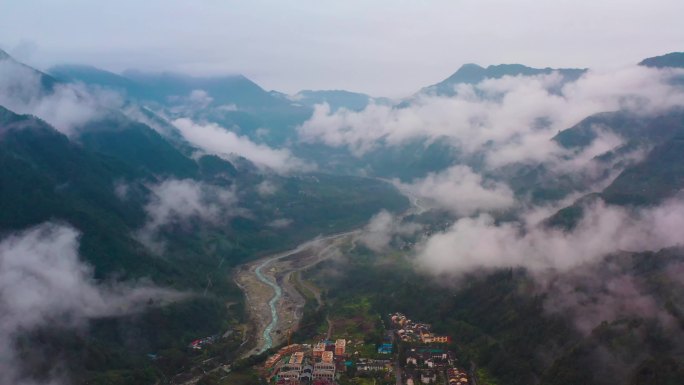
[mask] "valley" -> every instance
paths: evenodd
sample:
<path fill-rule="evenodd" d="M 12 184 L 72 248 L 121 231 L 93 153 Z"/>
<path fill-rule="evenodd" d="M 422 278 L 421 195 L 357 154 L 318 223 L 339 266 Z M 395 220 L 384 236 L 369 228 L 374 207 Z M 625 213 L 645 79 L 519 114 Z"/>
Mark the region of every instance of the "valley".
<path fill-rule="evenodd" d="M 166 67 L 146 67 L 118 72 L 85 65 L 56 65 L 43 70 L 0 50 L 0 339 L 0 385 L 442 385 L 680 385 L 684 377 L 684 53 L 674 52 L 613 68 L 530 67 L 517 63 L 481 65 L 467 62 L 395 99 L 342 90 L 270 90 L 241 74 L 218 71 L 167 72 Z"/>
<path fill-rule="evenodd" d="M 289 251 L 265 257 L 241 266 L 236 269 L 235 281 L 243 291 L 245 295 L 249 316 L 252 321 L 252 333 L 255 337 L 253 343 L 255 347 L 250 351 L 246 352 L 245 356 L 261 353 L 285 342 L 297 327 L 302 315 L 302 309 L 305 304 L 305 294 L 299 292 L 292 279 L 293 275 L 298 273 L 336 255 L 337 247 L 357 235 L 361 230 L 347 232 L 320 237 L 308 241 Z"/>

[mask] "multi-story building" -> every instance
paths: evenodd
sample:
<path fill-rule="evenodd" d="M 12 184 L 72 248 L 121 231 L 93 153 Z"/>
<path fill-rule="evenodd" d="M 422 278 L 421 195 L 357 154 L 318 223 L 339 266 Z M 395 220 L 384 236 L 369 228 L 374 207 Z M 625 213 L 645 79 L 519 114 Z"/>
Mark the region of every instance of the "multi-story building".
<path fill-rule="evenodd" d="M 297 370 L 301 371 L 303 363 L 304 357 L 304 352 L 295 352 L 290 358 L 289 363 L 288 361 L 288 366 L 296 370 Z"/>
<path fill-rule="evenodd" d="M 335 376 L 335 364 L 331 362 L 319 362 L 314 365 L 313 376 L 314 380 L 318 379 L 322 379 L 326 380 L 333 381 Z"/>
<path fill-rule="evenodd" d="M 335 343 L 335 352 L 334 352 L 336 356 L 342 356 L 345 354 L 346 348 L 346 343 L 345 339 L 337 339 Z"/>
<path fill-rule="evenodd" d="M 320 358 L 322 354 L 322 353 L 326 351 L 326 346 L 325 342 L 320 342 L 316 344 L 313 349 L 313 353 L 314 358 Z"/>
<path fill-rule="evenodd" d="M 321 358 L 321 362 L 324 363 L 333 363 L 334 357 L 334 355 L 332 351 L 326 351 L 322 353 Z"/>

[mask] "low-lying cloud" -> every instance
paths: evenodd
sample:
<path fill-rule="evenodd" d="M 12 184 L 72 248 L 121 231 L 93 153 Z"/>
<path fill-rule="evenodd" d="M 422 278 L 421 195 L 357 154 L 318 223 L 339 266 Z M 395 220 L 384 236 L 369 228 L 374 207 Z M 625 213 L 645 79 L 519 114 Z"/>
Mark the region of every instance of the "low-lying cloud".
<path fill-rule="evenodd" d="M 642 278 L 624 272 L 618 267 L 608 262 L 599 265 L 581 266 L 561 275 L 543 276 L 538 280 L 542 282 L 540 289 L 547 295 L 545 303 L 545 310 L 550 313 L 561 314 L 573 320 L 574 324 L 579 331 L 588 334 L 601 322 L 636 316 L 643 318 L 656 320 L 661 325 L 670 330 L 677 328 L 677 321 L 664 307 L 662 302 L 656 299 L 647 287 Z"/>
<path fill-rule="evenodd" d="M 383 210 L 371 218 L 364 230 L 358 237 L 359 241 L 370 249 L 378 252 L 385 251 L 390 245 L 395 236 L 410 236 L 415 234 L 422 229 L 421 225 L 410 222 L 403 223 L 402 220 L 391 213 Z"/>
<path fill-rule="evenodd" d="M 207 223 L 214 224 L 233 216 L 242 211 L 236 207 L 238 200 L 234 189 L 224 188 L 188 179 L 183 180 L 169 179 L 155 185 L 149 186 L 151 193 L 149 202 L 145 205 L 145 210 L 148 216 L 145 225 L 136 232 L 136 237 L 144 244 L 157 253 L 163 253 L 165 243 L 159 234 L 166 226 L 185 226 L 195 219 Z"/>
<path fill-rule="evenodd" d="M 16 113 L 34 115 L 44 120 L 61 132 L 69 136 L 77 133 L 79 127 L 94 119 L 103 116 L 111 108 L 119 108 L 122 104 L 121 96 L 114 92 L 87 88 L 81 85 L 56 83 L 50 90 L 43 85 L 40 73 L 9 59 L 0 61 L 0 104 Z"/>
<path fill-rule="evenodd" d="M 624 208 L 597 202 L 584 210 L 585 216 L 572 231 L 544 227 L 537 224 L 516 222 L 497 223 L 487 214 L 459 219 L 447 231 L 433 235 L 417 249 L 417 260 L 420 265 L 436 273 L 449 272 L 460 274 L 485 269 L 508 267 L 524 267 L 532 271 L 564 271 L 586 263 L 594 263 L 609 254 L 618 251 L 645 251 L 680 245 L 684 240 L 684 199 L 675 199 L 655 208 L 647 208 L 634 211 Z"/>
<path fill-rule="evenodd" d="M 327 104 L 317 106 L 312 117 L 298 128 L 300 140 L 307 142 L 317 142 L 336 147 L 348 147 L 357 157 L 384 146 L 399 146 L 412 140 L 423 139 L 429 142 L 439 141 L 455 147 L 466 156 L 482 154 L 486 168 L 491 169 L 518 162 L 544 162 L 573 155 L 550 139 L 560 131 L 574 125 L 586 117 L 595 113 L 625 109 L 644 114 L 653 113 L 684 104 L 684 91 L 667 82 L 681 70 L 661 70 L 635 66 L 612 72 L 589 71 L 577 81 L 563 84 L 561 76 L 557 73 L 535 76 L 508 76 L 498 79 L 487 79 L 476 85 L 460 84 L 456 86 L 457 94 L 453 97 L 439 97 L 421 94 L 412 99 L 408 105 L 401 108 L 379 105 L 371 105 L 359 112 L 342 109 L 333 112 Z"/>
<path fill-rule="evenodd" d="M 3 342 L 0 346 L 0 384 L 36 384 L 36 382 L 20 378 L 21 363 L 15 350 L 15 341 L 20 334 L 44 326 L 80 327 L 89 319 L 100 317 L 125 315 L 143 310 L 151 300 L 160 303 L 181 299 L 186 295 L 180 293 L 155 287 L 149 284 L 99 284 L 94 280 L 92 268 L 80 261 L 78 256 L 79 232 L 70 226 L 51 223 L 47 223 L 22 232 L 11 234 L 0 241 L 0 338 Z"/>
<path fill-rule="evenodd" d="M 296 157 L 287 149 L 274 149 L 266 145 L 253 142 L 245 136 L 241 136 L 214 123 L 198 124 L 187 118 L 181 118 L 174 121 L 174 125 L 179 129 L 186 140 L 207 152 L 229 159 L 239 156 L 247 159 L 259 167 L 283 173 L 311 171 L 314 167 Z"/>
<path fill-rule="evenodd" d="M 278 188 L 273 182 L 266 180 L 264 180 L 257 185 L 256 190 L 257 188 L 257 193 L 262 197 L 267 197 L 272 195 L 276 193 L 278 189 Z"/>
<path fill-rule="evenodd" d="M 424 178 L 416 180 L 408 184 L 400 184 L 400 189 L 404 190 L 437 208 L 453 212 L 458 215 L 471 215 L 479 211 L 503 210 L 514 206 L 516 202 L 513 192 L 508 186 L 502 183 L 490 180 L 486 180 L 481 176 L 473 171 L 470 167 L 457 165 L 436 173 L 430 173 Z"/>

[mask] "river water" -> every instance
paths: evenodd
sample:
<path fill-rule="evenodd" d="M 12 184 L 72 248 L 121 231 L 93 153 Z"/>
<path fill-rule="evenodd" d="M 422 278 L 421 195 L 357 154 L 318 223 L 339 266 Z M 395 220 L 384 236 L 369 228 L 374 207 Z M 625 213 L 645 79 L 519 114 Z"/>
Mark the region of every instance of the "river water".
<path fill-rule="evenodd" d="M 278 320 L 277 308 L 276 305 L 282 295 L 282 290 L 279 285 L 263 275 L 261 270 L 275 259 L 271 258 L 265 261 L 255 269 L 255 273 L 258 279 L 269 286 L 274 289 L 274 295 L 268 303 L 271 314 L 271 321 L 264 330 L 262 336 L 264 343 L 260 353 L 271 348 L 273 344 L 271 333 L 277 324 Z"/>
<path fill-rule="evenodd" d="M 259 280 L 273 289 L 274 294 L 268 303 L 271 315 L 271 321 L 265 328 L 262 333 L 263 344 L 259 352 L 263 352 L 273 347 L 272 333 L 278 323 L 279 318 L 277 309 L 277 305 L 282 296 L 282 289 L 278 283 L 263 274 L 262 270 L 274 261 L 303 251 L 311 247 L 331 242 L 339 238 L 351 235 L 355 233 L 359 233 L 359 229 L 351 231 L 338 233 L 308 241 L 301 244 L 295 248 L 285 252 L 264 258 L 264 261 L 256 267 L 254 271 L 256 276 Z M 404 190 L 400 190 L 409 200 L 412 207 L 400 216 L 403 217 L 409 214 L 419 214 L 427 210 L 426 208 L 421 206 L 420 200 L 409 191 Z"/>
<path fill-rule="evenodd" d="M 313 247 L 318 246 L 322 246 L 326 243 L 332 242 L 340 238 L 354 234 L 359 230 L 347 231 L 349 232 L 338 233 L 323 237 L 319 237 L 301 244 L 294 249 L 268 257 L 254 269 L 255 275 L 259 280 L 273 289 L 274 293 L 273 297 L 269 300 L 268 304 L 271 315 L 271 320 L 262 333 L 262 339 L 263 343 L 262 347 L 259 351 L 259 353 L 263 352 L 273 347 L 272 333 L 279 321 L 279 317 L 277 309 L 277 305 L 282 296 L 282 289 L 279 284 L 263 273 L 263 269 L 274 261 L 296 254 Z"/>

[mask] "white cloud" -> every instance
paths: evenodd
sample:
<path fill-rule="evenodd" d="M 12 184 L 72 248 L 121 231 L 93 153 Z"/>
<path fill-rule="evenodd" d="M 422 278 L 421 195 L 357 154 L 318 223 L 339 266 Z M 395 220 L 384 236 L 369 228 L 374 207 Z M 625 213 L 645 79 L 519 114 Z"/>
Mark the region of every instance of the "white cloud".
<path fill-rule="evenodd" d="M 196 89 L 196 90 L 191 91 L 189 97 L 188 96 L 189 101 L 195 104 L 198 104 L 202 106 L 206 106 L 210 104 L 213 100 L 213 98 L 205 91 L 200 89 Z"/>
<path fill-rule="evenodd" d="M 11 60 L 0 60 L 0 104 L 13 111 L 20 114 L 32 114 L 48 122 L 58 130 L 67 135 L 72 135 L 76 133 L 79 126 L 104 115 L 108 108 L 119 107 L 122 103 L 121 96 L 113 92 L 93 89 L 87 89 L 83 86 L 71 84 L 56 84 L 52 90 L 43 89 L 40 75 L 31 69 Z"/>
<path fill-rule="evenodd" d="M 182 180 L 169 179 L 157 185 L 150 186 L 151 194 L 150 200 L 145 207 L 148 217 L 144 226 L 136 232 L 137 238 L 151 249 L 159 253 L 163 252 L 164 243 L 159 237 L 159 233 L 166 225 L 177 225 L 181 226 L 193 220 L 199 220 L 209 223 L 216 223 L 235 214 L 240 211 L 236 206 L 238 200 L 233 189 L 223 189 L 219 187 L 188 179 Z"/>
<path fill-rule="evenodd" d="M 433 235 L 417 249 L 417 260 L 420 265 L 434 272 L 450 272 L 460 274 L 479 270 L 483 268 L 524 267 L 534 271 L 555 270 L 564 271 L 586 263 L 596 262 L 608 254 L 621 250 L 630 251 L 654 250 L 682 244 L 684 237 L 684 200 L 676 199 L 655 208 L 643 209 L 632 213 L 628 209 L 596 203 L 585 209 L 585 216 L 574 230 L 567 232 L 556 229 L 549 229 L 534 223 L 495 223 L 492 217 L 486 214 L 458 220 L 447 231 Z"/>
<path fill-rule="evenodd" d="M 15 339 L 22 333 L 43 326 L 78 327 L 91 318 L 121 315 L 139 311 L 146 307 L 149 300 L 164 302 L 183 298 L 183 294 L 143 284 L 132 285 L 122 284 L 100 285 L 94 280 L 92 268 L 78 260 L 79 232 L 69 226 L 47 223 L 25 231 L 11 234 L 0 241 L 0 303 L 2 307 L 0 314 L 0 338 L 3 342 L 0 346 L 0 384 L 37 384 L 37 382 L 19 379 L 21 363 L 14 348 Z"/>
<path fill-rule="evenodd" d="M 452 73 L 460 64 L 471 61 L 487 64 L 514 62 L 540 66 L 569 66 L 592 67 L 636 62 L 646 57 L 681 49 L 682 33 L 680 15 L 684 13 L 684 4 L 678 0 L 659 0 L 655 3 L 637 0 L 577 1 L 573 2 L 518 0 L 399 2 L 390 0 L 329 2 L 300 0 L 294 5 L 290 2 L 257 1 L 243 2 L 206 2 L 199 8 L 192 3 L 161 0 L 101 2 L 64 0 L 57 2 L 42 1 L 39 13 L 34 2 L 6 1 L 0 19 L 5 47 L 12 47 L 23 41 L 35 41 L 39 48 L 31 58 L 42 65 L 58 62 L 83 62 L 118 71 L 128 68 L 161 69 L 207 74 L 243 73 L 268 88 L 294 93 L 302 89 L 348 89 L 386 96 L 403 96 Z M 83 33 L 83 16 L 90 21 L 87 33 Z"/>
<path fill-rule="evenodd" d="M 401 189 L 438 208 L 450 211 L 458 215 L 471 215 L 479 211 L 503 210 L 514 206 L 516 202 L 512 190 L 504 184 L 492 181 L 485 180 L 466 166 L 453 166 L 438 173 L 430 173 L 424 179 L 415 180 L 409 184 L 400 184 Z"/>
<path fill-rule="evenodd" d="M 187 95 L 173 95 L 167 96 L 167 101 L 174 105 L 169 109 L 175 116 L 190 116 L 209 107 L 212 103 L 214 99 L 207 91 L 200 89 L 191 90 Z"/>
<path fill-rule="evenodd" d="M 123 201 L 127 200 L 130 188 L 130 186 L 126 181 L 122 180 L 118 180 L 114 182 L 114 192 L 117 198 Z"/>
<path fill-rule="evenodd" d="M 317 142 L 336 147 L 347 147 L 358 156 L 384 146 L 399 146 L 415 139 L 444 142 L 461 150 L 466 155 L 483 154 L 486 167 L 491 169 L 517 162 L 540 162 L 557 161 L 572 154 L 563 149 L 550 139 L 561 130 L 570 127 L 591 114 L 628 108 L 637 113 L 652 113 L 676 106 L 684 105 L 684 91 L 667 83 L 673 74 L 684 72 L 680 70 L 660 70 L 636 66 L 610 72 L 589 71 L 577 81 L 563 85 L 559 93 L 560 77 L 557 73 L 526 77 L 521 76 L 487 80 L 475 85 L 458 85 L 458 95 L 451 97 L 418 96 L 405 108 L 395 108 L 371 104 L 365 110 L 358 112 L 341 109 L 333 113 L 327 104 L 317 106 L 312 117 L 298 128 L 300 139 L 306 142 Z"/>
<path fill-rule="evenodd" d="M 257 191 L 260 196 L 265 197 L 275 194 L 277 190 L 277 186 L 273 183 L 267 180 L 263 181 L 257 185 Z"/>
<path fill-rule="evenodd" d="M 268 226 L 276 229 L 285 228 L 291 225 L 293 221 L 290 219 L 284 218 L 280 218 L 272 221 L 268 223 Z"/>
<path fill-rule="evenodd" d="M 582 266 L 562 274 L 556 274 L 536 277 L 540 283 L 540 290 L 546 294 L 545 309 L 548 313 L 559 314 L 571 319 L 578 330 L 588 335 L 602 321 L 611 321 L 629 316 L 636 316 L 647 319 L 653 319 L 670 330 L 675 332 L 672 337 L 679 333 L 678 321 L 666 310 L 661 301 L 655 298 L 652 292 L 639 276 L 620 270 L 618 264 L 607 263 Z M 682 263 L 665 266 L 666 275 L 672 269 L 682 268 Z M 676 279 L 669 287 L 676 290 L 682 288 Z"/>
<path fill-rule="evenodd" d="M 274 149 L 266 145 L 255 143 L 245 136 L 240 136 L 214 123 L 198 124 L 185 117 L 174 121 L 174 125 L 181 131 L 186 140 L 196 145 L 205 151 L 229 159 L 237 155 L 248 159 L 259 167 L 273 170 L 281 173 L 311 171 L 313 166 L 297 158 L 287 149 Z"/>
<path fill-rule="evenodd" d="M 217 110 L 227 112 L 234 112 L 239 110 L 236 104 L 228 104 L 226 105 L 222 105 L 216 108 Z"/>
<path fill-rule="evenodd" d="M 386 250 L 395 236 L 400 235 L 409 236 L 414 234 L 421 230 L 422 226 L 415 223 L 402 223 L 401 219 L 384 210 L 372 217 L 362 233 L 358 236 L 358 240 L 371 249 L 380 252 Z"/>

